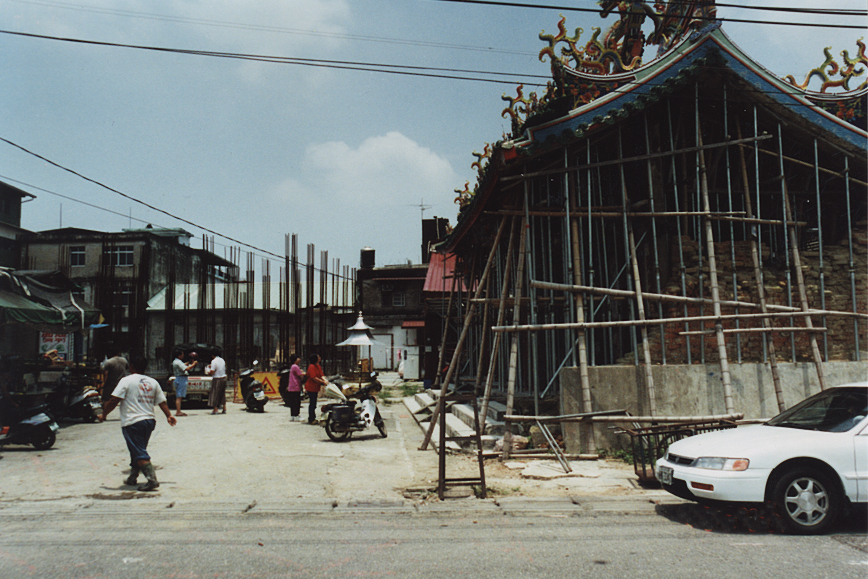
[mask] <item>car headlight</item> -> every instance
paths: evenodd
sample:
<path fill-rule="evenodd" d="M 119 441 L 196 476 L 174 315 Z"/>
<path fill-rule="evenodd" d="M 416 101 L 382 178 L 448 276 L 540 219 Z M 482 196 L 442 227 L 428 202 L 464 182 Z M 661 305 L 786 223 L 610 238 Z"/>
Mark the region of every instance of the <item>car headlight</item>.
<path fill-rule="evenodd" d="M 743 471 L 747 469 L 749 465 L 749 459 L 743 458 L 706 457 L 700 457 L 695 460 L 693 466 L 697 468 L 716 470 L 739 471 Z"/>

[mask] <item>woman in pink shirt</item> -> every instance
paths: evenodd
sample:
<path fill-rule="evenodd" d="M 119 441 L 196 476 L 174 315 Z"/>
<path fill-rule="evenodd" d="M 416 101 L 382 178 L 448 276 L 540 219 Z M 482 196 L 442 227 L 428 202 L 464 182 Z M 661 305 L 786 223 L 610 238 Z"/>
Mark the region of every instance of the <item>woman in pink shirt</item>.
<path fill-rule="evenodd" d="M 300 411 L 302 384 L 305 375 L 298 365 L 299 356 L 293 353 L 290 357 L 291 368 L 290 369 L 287 390 L 288 402 L 291 412 L 291 421 L 300 421 Z"/>

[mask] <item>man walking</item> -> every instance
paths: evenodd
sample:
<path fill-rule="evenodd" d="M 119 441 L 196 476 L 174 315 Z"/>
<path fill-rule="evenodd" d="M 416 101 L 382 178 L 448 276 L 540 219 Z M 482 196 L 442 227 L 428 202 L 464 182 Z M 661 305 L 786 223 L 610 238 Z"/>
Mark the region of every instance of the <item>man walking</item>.
<path fill-rule="evenodd" d="M 134 356 L 130 365 L 132 374 L 121 379 L 112 393 L 110 399 L 105 403 L 103 413 L 97 417 L 102 423 L 116 406 L 120 406 L 122 432 L 130 454 L 131 471 L 129 477 L 123 482 L 127 485 L 134 486 L 141 471 L 148 481 L 137 489 L 141 491 L 155 491 L 159 486 L 147 449 L 149 438 L 156 425 L 154 406 L 158 405 L 165 415 L 170 426 L 174 426 L 177 422 L 169 410 L 165 395 L 157 381 L 143 374 L 147 367 L 147 360 L 142 356 Z"/>
<path fill-rule="evenodd" d="M 196 360 L 188 364 L 183 361 L 184 355 L 183 351 L 179 349 L 175 353 L 175 358 L 172 364 L 172 371 L 174 375 L 175 402 L 176 410 L 176 416 L 188 416 L 181 411 L 182 400 L 186 395 L 189 370 L 197 365 Z"/>
<path fill-rule="evenodd" d="M 213 409 L 211 414 L 215 415 L 219 413 L 219 409 L 222 405 L 222 413 L 226 414 L 226 400 L 225 395 L 227 378 L 225 362 L 221 356 L 222 352 L 221 348 L 215 348 L 211 362 L 206 368 L 206 374 L 212 377 L 212 383 L 209 398 L 209 404 Z"/>
<path fill-rule="evenodd" d="M 120 380 L 129 373 L 129 365 L 127 360 L 120 355 L 116 348 L 112 348 L 108 353 L 112 355 L 101 363 L 101 369 L 104 371 L 102 393 L 101 397 L 104 403 L 108 401 L 111 397 L 112 393 Z"/>

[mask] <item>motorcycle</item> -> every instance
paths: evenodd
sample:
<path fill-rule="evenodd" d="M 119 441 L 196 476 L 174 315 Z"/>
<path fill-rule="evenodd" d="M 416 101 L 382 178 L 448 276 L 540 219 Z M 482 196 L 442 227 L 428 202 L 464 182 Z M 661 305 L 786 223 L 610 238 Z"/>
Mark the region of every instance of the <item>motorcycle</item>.
<path fill-rule="evenodd" d="M 362 387 L 357 391 L 348 395 L 343 392 L 339 386 L 334 383 L 330 383 L 326 386 L 324 394 L 329 397 L 341 400 L 340 402 L 327 404 L 322 407 L 323 416 L 322 420 L 327 436 L 333 441 L 344 441 L 349 439 L 353 432 L 363 431 L 375 425 L 383 439 L 387 437 L 386 427 L 378 408 L 375 394 L 382 390 L 382 386 L 374 374 L 370 383 Z"/>
<path fill-rule="evenodd" d="M 255 360 L 252 368 L 242 371 L 239 376 L 239 380 L 241 395 L 248 412 L 264 412 L 264 406 L 268 403 L 268 398 L 265 393 L 261 382 L 254 379 L 253 375 L 255 366 L 259 363 Z"/>
<path fill-rule="evenodd" d="M 279 384 L 278 391 L 282 399 L 285 406 L 290 406 L 290 401 L 288 391 L 289 378 L 290 374 L 290 368 L 284 368 L 278 372 L 278 376 Z"/>
<path fill-rule="evenodd" d="M 6 407 L 0 423 L 0 446 L 11 444 L 31 444 L 38 450 L 46 450 L 54 445 L 59 427 L 54 419 L 49 415 L 48 406 L 43 403 L 23 407 L 15 406 L 7 400 L 0 400 Z"/>
<path fill-rule="evenodd" d="M 92 386 L 70 386 L 66 380 L 62 380 L 59 386 L 45 397 L 49 407 L 51 415 L 58 419 L 63 418 L 79 418 L 89 422 L 96 422 L 98 416 L 102 411 L 102 402 L 98 391 Z"/>

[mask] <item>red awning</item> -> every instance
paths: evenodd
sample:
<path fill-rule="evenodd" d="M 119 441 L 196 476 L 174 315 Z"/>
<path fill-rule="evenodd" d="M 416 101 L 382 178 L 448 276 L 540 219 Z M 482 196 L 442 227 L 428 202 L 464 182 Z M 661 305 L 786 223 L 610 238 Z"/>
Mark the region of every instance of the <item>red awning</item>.
<path fill-rule="evenodd" d="M 403 321 L 402 325 L 402 329 L 413 328 L 424 328 L 426 322 L 422 321 Z"/>

